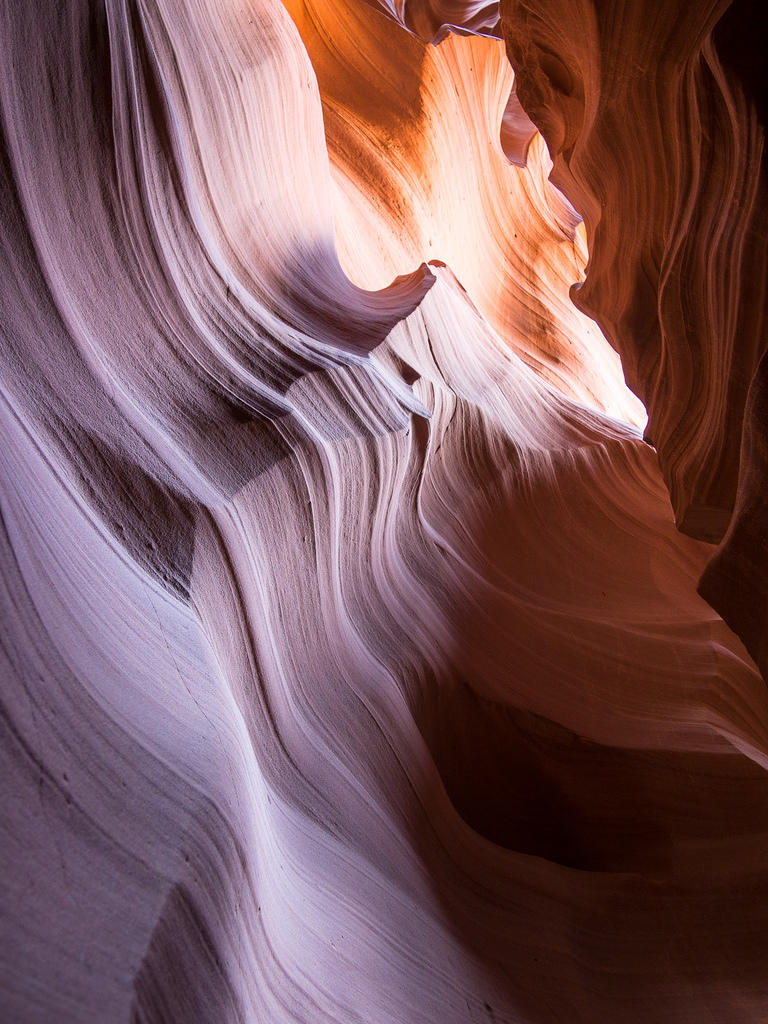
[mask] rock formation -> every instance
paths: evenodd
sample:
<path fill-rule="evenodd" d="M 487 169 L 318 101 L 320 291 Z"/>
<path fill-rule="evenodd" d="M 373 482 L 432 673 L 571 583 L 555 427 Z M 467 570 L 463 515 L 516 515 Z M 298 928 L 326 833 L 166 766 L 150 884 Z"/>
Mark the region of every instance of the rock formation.
<path fill-rule="evenodd" d="M 768 667 L 768 562 L 766 430 L 766 281 L 768 277 L 768 209 L 765 160 L 766 86 L 758 4 L 743 0 L 660 6 L 652 0 L 618 6 L 602 0 L 504 0 L 501 6 L 507 51 L 516 70 L 519 99 L 547 141 L 554 165 L 551 179 L 583 215 L 590 252 L 586 280 L 572 289 L 574 303 L 597 321 L 621 355 L 627 382 L 648 408 L 647 439 L 656 447 L 680 530 L 704 540 L 723 543 L 703 581 L 702 591 L 743 638 L 765 671 Z"/>
<path fill-rule="evenodd" d="M 358 1 L 68 0 L 54 7 L 2 4 L 0 257 L 2 261 L 0 506 L 2 658 L 0 1016 L 13 1022 L 416 1024 L 762 1020 L 768 996 L 768 691 L 753 659 L 765 659 L 765 392 L 760 375 L 765 247 L 759 45 L 739 56 L 746 8 L 540 0 L 486 4 L 363 4 Z"/>

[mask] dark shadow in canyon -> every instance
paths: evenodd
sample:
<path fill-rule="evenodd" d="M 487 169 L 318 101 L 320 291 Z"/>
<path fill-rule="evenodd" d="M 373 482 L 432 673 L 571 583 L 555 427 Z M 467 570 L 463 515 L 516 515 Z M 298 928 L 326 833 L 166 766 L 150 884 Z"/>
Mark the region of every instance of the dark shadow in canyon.
<path fill-rule="evenodd" d="M 691 567 L 665 565 L 654 547 L 660 540 L 649 528 L 631 534 L 592 491 L 586 456 L 562 454 L 557 479 L 517 480 L 482 516 L 464 523 L 479 545 L 478 564 L 491 567 L 489 577 L 535 596 L 544 624 L 514 619 L 512 606 L 487 587 L 448 603 L 455 645 L 451 659 L 456 671 L 426 683 L 411 708 L 455 811 L 473 831 L 508 854 L 511 880 L 500 900 L 519 907 L 519 925 L 512 925 L 504 946 L 489 940 L 490 920 L 476 920 L 456 898 L 452 870 L 434 853 L 432 836 L 414 836 L 458 940 L 491 970 L 512 1005 L 530 1022 L 694 1020 L 715 1005 L 742 1006 L 745 1019 L 754 1019 L 749 1008 L 768 998 L 768 884 L 760 868 L 768 854 L 768 777 L 763 769 L 723 740 L 721 752 L 675 749 L 675 739 L 657 743 L 653 721 L 654 663 L 649 663 L 646 695 L 640 690 L 636 703 L 640 719 L 647 699 L 649 748 L 597 743 L 551 719 L 518 706 L 520 690 L 549 687 L 552 696 L 572 675 L 584 685 L 580 700 L 590 701 L 589 675 L 597 670 L 596 652 L 607 651 L 605 673 L 614 671 L 618 703 L 627 701 L 626 687 L 643 685 L 643 672 L 621 672 L 622 656 L 640 662 L 644 654 L 676 662 L 691 651 L 691 676 L 717 672 L 717 637 L 713 635 L 708 668 L 693 647 L 677 650 L 671 634 L 664 642 L 664 603 L 671 614 L 696 585 Z M 526 890 L 527 857 L 542 859 L 540 903 Z M 656 592 L 662 594 L 658 639 L 641 636 Z M 708 626 L 703 622 L 682 624 L 680 635 L 706 645 Z M 563 516 L 574 516 L 572 557 L 558 547 L 558 532 L 570 533 Z M 560 636 L 547 630 L 548 607 L 567 612 Z M 706 979 L 697 997 L 674 989 L 684 977 Z M 548 522 L 555 554 L 544 532 L 535 540 L 523 526 Z M 546 910 L 546 892 L 562 894 L 559 911 Z M 626 573 L 623 592 L 613 569 L 618 563 Z M 703 707 L 691 701 L 691 727 Z M 644 513 L 636 511 L 629 518 L 636 527 Z M 579 548 L 579 531 L 593 543 Z M 661 660 L 657 670 L 662 677 L 670 666 Z M 708 990 L 722 991 L 711 1004 Z M 578 697 L 563 695 L 563 707 Z"/>

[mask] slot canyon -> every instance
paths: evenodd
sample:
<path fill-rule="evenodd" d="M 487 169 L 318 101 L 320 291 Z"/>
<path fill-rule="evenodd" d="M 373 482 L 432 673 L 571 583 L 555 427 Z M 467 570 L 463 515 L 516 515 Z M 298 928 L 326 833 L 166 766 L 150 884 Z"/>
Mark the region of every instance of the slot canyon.
<path fill-rule="evenodd" d="M 0 549 L 0 804 L 0 1021 L 13 1024 L 766 1024 L 768 1013 L 768 236 L 766 36 L 753 0 L 0 0 L 0 188 Z"/>

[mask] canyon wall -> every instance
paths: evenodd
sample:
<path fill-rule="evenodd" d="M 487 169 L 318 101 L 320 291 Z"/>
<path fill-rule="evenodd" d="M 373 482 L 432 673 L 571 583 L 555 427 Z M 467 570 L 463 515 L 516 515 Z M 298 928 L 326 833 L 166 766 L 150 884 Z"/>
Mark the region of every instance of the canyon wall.
<path fill-rule="evenodd" d="M 627 381 L 648 409 L 647 438 L 656 448 L 680 530 L 721 546 L 702 580 L 702 592 L 742 637 L 764 670 L 768 667 L 768 563 L 766 432 L 768 228 L 765 151 L 766 89 L 760 7 L 746 0 L 666 5 L 663 10 L 653 0 L 620 6 L 599 0 L 503 0 L 503 31 L 521 102 L 546 139 L 554 163 L 552 179 L 583 215 L 590 255 L 586 278 L 571 290 L 574 303 L 597 322 L 620 353 Z"/>
<path fill-rule="evenodd" d="M 759 61 L 739 54 L 744 9 L 577 2 L 374 6 L 352 1 L 69 0 L 52 8 L 3 3 L 0 414 L 2 773 L 0 1016 L 14 1022 L 441 1024 L 762 1020 L 768 996 L 768 693 L 755 661 L 764 660 L 764 400 L 760 374 L 765 235 Z"/>

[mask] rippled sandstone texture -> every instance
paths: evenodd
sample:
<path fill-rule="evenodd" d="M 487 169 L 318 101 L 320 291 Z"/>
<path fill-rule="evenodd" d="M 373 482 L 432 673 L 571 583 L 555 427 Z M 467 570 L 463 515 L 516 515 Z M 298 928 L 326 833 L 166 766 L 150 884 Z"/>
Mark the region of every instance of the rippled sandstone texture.
<path fill-rule="evenodd" d="M 559 94 L 536 101 L 543 44 L 547 77 L 567 93 L 556 58 L 590 84 L 589 111 L 612 95 L 600 78 L 639 38 L 615 4 L 594 48 L 576 15 L 598 24 L 593 7 L 503 8 L 503 24 L 523 103 L 555 156 L 553 188 L 544 144 L 511 97 L 512 73 L 498 39 L 442 37 L 445 22 L 493 37 L 499 24 L 492 7 L 377 11 L 360 3 L 72 2 L 50 10 L 9 2 L 2 7 L 1 410 L 2 794 L 0 1004 L 8 1021 L 351 1022 L 761 1021 L 768 998 L 768 694 L 743 643 L 695 589 L 714 564 L 744 587 L 759 567 L 760 393 L 752 385 L 736 522 L 754 533 L 720 549 L 677 530 L 666 486 L 676 465 L 662 445 L 665 417 L 685 418 L 679 362 L 658 379 L 679 397 L 655 404 L 641 371 L 644 336 L 622 327 L 653 228 L 645 219 L 600 257 L 601 220 L 569 180 L 552 123 L 575 123 Z M 739 158 L 702 163 L 688 218 L 724 239 L 704 278 L 714 321 L 733 300 L 733 232 L 757 245 L 744 205 L 705 207 L 720 165 L 745 182 L 760 131 L 733 100 Z M 645 160 L 622 175 L 635 198 L 685 202 L 669 177 L 697 166 L 683 142 L 658 164 L 651 117 L 614 121 L 618 149 L 594 141 L 607 182 L 625 146 Z M 655 69 L 660 105 L 671 87 L 716 66 L 708 36 L 718 14 L 682 9 L 672 46 L 640 55 Z M 579 305 L 602 258 L 611 303 L 594 311 L 646 402 L 660 458 L 640 437 L 641 414 L 600 331 L 568 301 L 568 287 L 584 275 L 588 247 L 574 207 L 585 216 L 590 262 Z M 715 429 L 681 440 L 676 508 L 707 458 L 727 444 Z M 697 334 L 702 409 L 715 408 L 715 356 Z M 704 96 L 716 107 L 742 81 L 729 69 Z M 758 316 L 761 278 L 740 273 L 756 292 L 732 314 Z M 681 303 L 703 278 L 676 272 Z"/>

